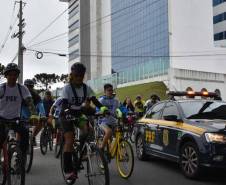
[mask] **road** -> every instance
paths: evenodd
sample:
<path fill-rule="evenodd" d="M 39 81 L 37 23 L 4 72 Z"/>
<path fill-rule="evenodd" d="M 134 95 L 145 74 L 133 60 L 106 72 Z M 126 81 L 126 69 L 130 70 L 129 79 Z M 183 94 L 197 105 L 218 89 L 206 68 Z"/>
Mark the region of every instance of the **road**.
<path fill-rule="evenodd" d="M 119 177 L 113 160 L 110 166 L 110 175 L 111 185 L 226 185 L 226 171 L 218 170 L 208 170 L 205 175 L 201 180 L 197 181 L 193 181 L 185 178 L 181 173 L 179 168 L 177 164 L 170 162 L 158 159 L 151 160 L 143 162 L 139 161 L 135 157 L 135 165 L 134 172 L 132 176 L 129 180 L 124 180 Z M 35 151 L 34 162 L 30 174 L 27 175 L 26 184 L 29 185 L 64 185 L 60 169 L 60 160 L 54 158 L 54 154 L 50 152 L 45 156 L 43 156 L 38 148 Z M 84 185 L 88 184 L 87 180 L 84 176 L 83 172 L 79 174 L 79 178 L 76 184 L 79 185 Z"/>

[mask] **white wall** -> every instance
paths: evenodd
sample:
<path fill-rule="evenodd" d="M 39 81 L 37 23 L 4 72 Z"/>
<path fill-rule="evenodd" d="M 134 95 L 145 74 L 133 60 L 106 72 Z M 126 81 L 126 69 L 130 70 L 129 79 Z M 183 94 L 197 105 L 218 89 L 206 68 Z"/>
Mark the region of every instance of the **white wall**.
<path fill-rule="evenodd" d="M 107 16 L 111 14 L 111 0 L 101 0 L 102 2 L 102 16 L 105 17 L 105 16 L 107 17 L 102 20 L 102 54 L 105 55 L 111 55 L 111 16 Z M 112 62 L 111 57 L 102 57 L 102 76 L 103 76 L 111 74 L 111 70 Z"/>
<path fill-rule="evenodd" d="M 214 48 L 213 29 L 213 13 L 212 0 L 169 0 L 169 21 L 170 43 L 170 56 L 185 56 L 183 57 L 171 57 L 171 68 L 187 69 L 201 71 L 211 72 L 222 73 L 226 74 L 226 56 L 203 56 L 195 57 L 189 55 L 207 55 L 224 54 L 226 53 L 226 49 L 218 48 Z"/>

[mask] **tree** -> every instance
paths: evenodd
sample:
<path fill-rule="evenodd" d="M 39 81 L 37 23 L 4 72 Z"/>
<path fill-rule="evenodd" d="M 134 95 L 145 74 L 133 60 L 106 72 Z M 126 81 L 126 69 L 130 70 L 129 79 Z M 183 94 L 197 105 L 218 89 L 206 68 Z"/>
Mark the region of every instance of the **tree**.
<path fill-rule="evenodd" d="M 68 81 L 68 74 L 62 74 L 60 77 L 60 81 L 64 83 Z"/>
<path fill-rule="evenodd" d="M 39 73 L 41 74 L 36 74 L 33 79 L 36 85 L 41 86 L 39 87 L 44 87 L 45 90 L 47 90 L 49 86 L 60 81 L 60 76 L 59 76 L 55 74 Z"/>
<path fill-rule="evenodd" d="M 0 63 L 0 76 L 3 76 L 4 74 L 4 72 L 5 66 Z"/>

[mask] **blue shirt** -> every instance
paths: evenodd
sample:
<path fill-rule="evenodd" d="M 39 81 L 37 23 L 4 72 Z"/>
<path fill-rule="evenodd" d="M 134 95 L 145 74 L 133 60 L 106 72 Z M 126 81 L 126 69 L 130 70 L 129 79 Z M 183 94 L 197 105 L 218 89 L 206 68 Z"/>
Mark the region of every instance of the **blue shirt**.
<path fill-rule="evenodd" d="M 43 103 L 41 102 L 40 102 L 35 106 L 36 108 L 36 110 L 37 112 L 40 117 L 45 117 L 46 115 Z M 29 119 L 31 115 L 31 114 L 27 106 L 22 106 L 21 117 L 24 119 Z"/>

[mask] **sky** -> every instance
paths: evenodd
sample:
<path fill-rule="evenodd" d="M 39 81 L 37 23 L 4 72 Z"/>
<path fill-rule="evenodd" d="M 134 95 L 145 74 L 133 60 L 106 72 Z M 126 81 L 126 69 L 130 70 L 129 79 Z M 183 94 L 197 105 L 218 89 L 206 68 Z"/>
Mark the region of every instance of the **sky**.
<path fill-rule="evenodd" d="M 60 14 L 67 9 L 67 3 L 63 3 L 58 0 L 23 0 L 26 2 L 26 6 L 24 8 L 24 16 L 26 25 L 25 28 L 26 34 L 25 32 L 23 43 L 25 47 L 32 49 L 43 51 L 51 51 L 59 53 L 68 53 L 67 33 L 56 40 L 39 45 L 31 47 L 31 45 L 46 40 L 62 33 L 66 33 L 68 31 L 67 12 L 66 12 L 46 31 L 37 38 L 30 44 L 28 44 L 30 40 L 36 36 L 41 31 L 52 21 Z M 60 57 L 56 55 L 44 54 L 43 58 L 40 60 L 37 59 L 34 52 L 26 51 L 24 55 L 24 79 L 32 78 L 35 74 L 42 73 L 55 73 L 60 75 L 68 72 L 68 61 L 67 57 Z M 14 0 L 0 0 L 0 45 L 1 45 L 9 29 L 10 23 L 12 16 L 14 4 Z M 6 44 L 2 51 L 0 49 L 0 63 L 5 65 L 12 61 L 17 52 L 18 48 L 18 38 L 11 39 L 11 35 L 18 31 L 17 23 L 14 27 Z M 15 12 L 13 16 L 13 21 L 16 17 L 17 13 L 19 9 L 19 4 L 17 4 L 15 8 Z M 15 63 L 19 62 L 16 58 Z"/>

